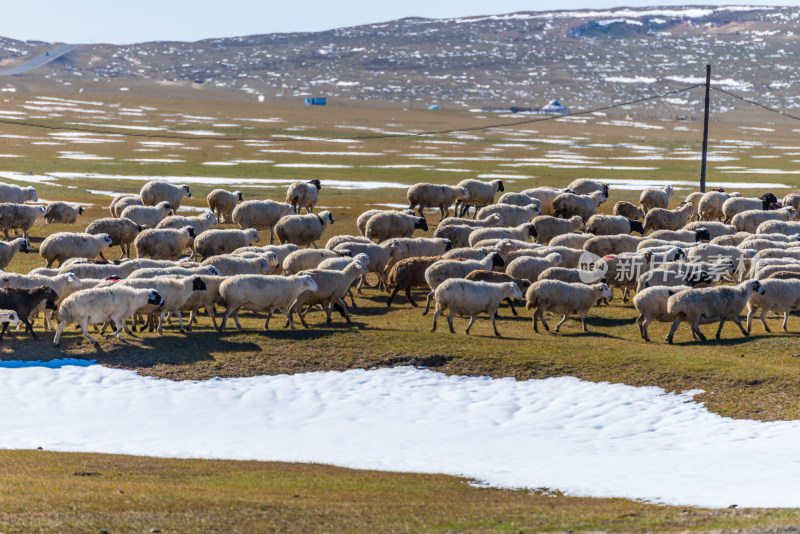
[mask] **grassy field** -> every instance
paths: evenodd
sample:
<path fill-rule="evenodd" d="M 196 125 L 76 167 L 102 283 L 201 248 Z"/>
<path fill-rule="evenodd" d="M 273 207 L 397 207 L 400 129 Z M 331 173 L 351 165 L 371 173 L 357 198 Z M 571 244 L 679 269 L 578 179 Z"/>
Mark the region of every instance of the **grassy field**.
<path fill-rule="evenodd" d="M 64 136 L 62 132 L 5 125 L 0 147 L 2 180 L 27 186 L 33 181 L 42 199 L 81 203 L 88 209 L 74 226 L 36 224 L 31 233 L 34 249 L 50 232 L 82 229 L 92 220 L 106 215 L 111 192 L 136 192 L 149 177 L 179 177 L 193 188 L 187 207 L 204 208 L 206 194 L 215 187 L 243 190 L 245 197 L 283 199 L 286 180 L 320 178 L 323 183 L 319 205 L 332 211 L 337 221 L 324 236 L 355 232 L 355 218 L 367 208 L 405 204 L 405 186 L 418 182 L 456 183 L 465 178 L 502 176 L 508 192 L 540 185 L 562 186 L 581 176 L 612 181 L 611 200 L 600 209 L 609 213 L 616 200 L 636 201 L 640 189 L 655 180 L 676 184 L 675 203 L 697 187 L 681 183 L 697 181 L 700 123 L 628 120 L 625 113 L 437 136 L 344 140 L 346 136 L 453 129 L 516 119 L 462 111 L 433 112 L 337 103 L 321 109 L 276 101 L 261 104 L 223 99 L 224 95 L 196 96 L 187 91 L 176 94 L 50 95 L 50 101 L 24 92 L 7 95 L 0 107 L 35 123 L 93 128 L 127 125 L 166 135 L 188 137 L 207 131 L 254 141 L 138 138 L 115 135 Z M 789 321 L 794 332 L 766 334 L 759 323 L 747 339 L 733 325 L 725 328 L 721 342 L 693 343 L 686 328 L 681 328 L 672 347 L 662 341 L 668 325 L 652 325 L 650 345 L 640 339 L 632 306 L 617 300 L 591 312 L 586 335 L 575 320 L 566 323 L 561 334 L 534 334 L 529 313 L 513 318 L 505 306 L 498 327 L 504 337 L 496 340 L 485 317 L 465 336 L 466 319 L 456 320 L 457 335 L 429 331 L 433 319 L 399 297 L 390 311 L 386 306 L 386 294 L 367 288 L 352 311 L 355 325 L 348 328 L 339 317 L 328 327 L 321 312 L 309 314 L 310 329 L 287 330 L 277 317 L 265 333 L 261 316 L 242 314 L 245 331 L 215 332 L 206 316 L 192 333 L 180 334 L 174 324 L 161 336 L 145 333 L 124 342 L 105 340 L 98 351 L 72 329 L 65 335 L 60 350 L 51 346 L 52 333 L 43 333 L 37 342 L 19 333 L 0 344 L 3 358 L 30 360 L 77 357 L 149 375 L 181 380 L 415 364 L 449 373 L 529 379 L 568 375 L 594 381 L 659 386 L 671 391 L 703 389 L 698 398 L 717 414 L 770 421 L 799 418 L 800 368 L 796 318 Z M 309 526 L 358 531 L 436 530 L 623 530 L 736 528 L 796 522 L 795 512 L 690 511 L 620 501 L 588 500 L 471 488 L 459 480 L 440 477 L 352 472 L 320 467 L 227 462 L 212 463 L 7 452 L 8 464 L 28 465 L 41 478 L 42 490 L 54 500 L 70 489 L 40 458 L 90 464 L 105 476 L 67 478 L 69 484 L 95 485 L 85 496 L 86 524 L 67 507 L 7 519 L 25 529 L 83 530 L 108 524 L 116 530 L 133 523 L 142 527 L 167 516 L 175 530 L 211 530 L 235 511 L 246 522 L 260 520 L 280 531 L 309 530 Z M 763 118 L 741 113 L 712 124 L 710 181 L 770 184 L 741 190 L 752 197 L 771 189 L 779 197 L 800 187 L 795 158 L 800 152 L 791 124 L 765 124 Z M 92 504 L 99 495 L 109 495 L 111 471 L 129 496 L 139 483 L 142 515 L 126 516 L 110 501 Z M 22 273 L 44 264 L 39 254 L 19 255 L 8 269 Z M 286 496 L 303 493 L 298 488 L 313 488 L 311 503 Z M 179 500 L 157 499 L 160 492 L 175 486 Z M 16 491 L 7 486 L 0 499 L 18 498 Z M 413 504 L 398 508 L 397 491 Z M 380 182 L 370 189 L 357 187 L 365 181 Z M 624 186 L 623 180 L 640 180 L 641 186 Z M 771 318 L 774 333 L 779 331 L 778 318 Z M 425 509 L 432 498 L 441 508 Z M 204 479 L 203 469 L 217 474 Z"/>

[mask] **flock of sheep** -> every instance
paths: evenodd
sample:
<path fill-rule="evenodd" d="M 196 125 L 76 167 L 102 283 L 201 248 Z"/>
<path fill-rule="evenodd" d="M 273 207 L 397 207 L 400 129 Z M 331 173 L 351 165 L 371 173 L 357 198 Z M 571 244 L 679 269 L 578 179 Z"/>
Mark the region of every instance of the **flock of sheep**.
<path fill-rule="evenodd" d="M 464 180 L 457 185 L 417 184 L 409 188 L 407 210 L 370 210 L 357 217 L 358 236 L 336 235 L 321 249 L 316 245 L 334 219 L 330 211 L 314 212 L 322 184 L 317 180 L 290 184 L 285 201 L 244 200 L 241 192 L 216 189 L 207 196 L 209 210 L 195 216 L 176 215 L 190 187 L 157 181 L 145 183 L 139 194 L 118 194 L 109 205 L 111 217 L 93 220 L 82 233 L 58 232 L 45 237 L 38 251 L 48 264 L 27 274 L 0 274 L 0 340 L 10 324 L 22 323 L 35 338 L 31 320 L 42 314 L 46 329 L 55 329 L 54 345 L 58 345 L 66 327 L 77 323 L 86 338 L 97 344 L 87 329 L 91 324 L 121 339 L 123 331 L 130 333 L 128 322 L 162 332 L 164 322 L 176 316 L 181 330 L 190 330 L 202 308 L 219 331 L 232 319 L 240 330 L 239 313 L 244 310 L 266 313 L 265 330 L 276 309 L 285 315 L 287 327 L 295 328 L 294 315 L 307 327 L 305 315 L 319 305 L 330 323 L 334 309 L 351 324 L 346 298 L 365 286 L 368 273 L 377 275 L 377 290 L 389 292 L 388 307 L 402 290 L 414 307 L 413 288 L 427 291 L 425 315 L 434 303 L 433 332 L 442 313 L 446 313 L 451 333 L 455 315 L 470 316 L 467 335 L 479 314 L 488 313 L 496 336 L 497 309 L 506 301 L 515 316 L 514 300 L 525 299 L 537 332 L 539 321 L 549 331 L 545 311 L 563 315 L 555 331 L 572 315 L 578 315 L 586 332 L 585 317 L 591 308 L 608 302 L 617 288 L 626 302 L 631 291 L 642 338 L 649 342 L 648 327 L 652 321 L 670 322 L 669 343 L 681 322 L 688 322 L 694 339 L 706 340 L 698 325 L 718 322 L 717 339 L 726 320 L 734 321 L 746 336 L 757 313 L 767 332 L 767 313 L 784 313 L 784 331 L 791 311 L 800 309 L 800 222 L 796 222 L 800 194 L 789 194 L 780 201 L 771 192 L 754 199 L 720 190 L 691 194 L 674 209 L 668 209 L 673 187 L 644 189 L 638 205 L 617 201 L 610 216 L 596 213 L 609 196 L 608 185 L 583 178 L 562 189 L 540 187 L 516 193 L 504 192 L 503 181 Z M 38 200 L 35 189 L 0 183 L 0 222 L 7 240 L 0 244 L 0 269 L 6 269 L 18 252 L 31 252 L 28 231 L 40 217 L 51 223 L 74 223 L 83 210 L 60 201 L 44 207 L 24 203 Z M 425 208 L 438 208 L 441 218 L 431 237 L 412 237 L 416 231 L 429 232 Z M 119 246 L 121 255 L 115 260 L 106 260 L 107 248 Z M 254 245 L 267 230 L 271 244 Z M 236 224 L 241 229 L 213 228 L 217 223 Z M 740 313 L 747 308 L 747 329 L 741 324 Z M 217 306 L 225 309 L 218 325 Z M 10 240 L 11 230 L 24 235 Z M 182 312 L 190 312 L 185 326 Z"/>

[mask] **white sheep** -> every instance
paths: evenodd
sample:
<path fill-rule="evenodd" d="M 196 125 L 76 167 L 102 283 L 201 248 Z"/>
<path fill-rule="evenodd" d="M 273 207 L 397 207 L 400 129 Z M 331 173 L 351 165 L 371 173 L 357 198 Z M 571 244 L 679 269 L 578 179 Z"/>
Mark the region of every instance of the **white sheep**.
<path fill-rule="evenodd" d="M 318 290 L 318 286 L 311 276 L 305 273 L 296 275 L 285 276 L 267 275 L 239 275 L 225 279 L 220 285 L 219 289 L 221 298 L 225 304 L 226 310 L 221 322 L 219 330 L 224 330 L 228 318 L 233 316 L 238 329 L 243 329 L 238 320 L 238 313 L 242 308 L 254 311 L 264 311 L 268 313 L 264 328 L 268 329 L 269 321 L 276 308 L 286 315 L 292 329 L 295 328 L 289 311 L 298 296 L 306 292 L 314 292 Z"/>
<path fill-rule="evenodd" d="M 367 222 L 365 230 L 366 237 L 381 242 L 393 238 L 402 238 L 411 237 L 414 231 L 418 229 L 425 231 L 429 230 L 425 218 L 406 214 L 398 212 L 379 212 L 371 217 Z"/>
<path fill-rule="evenodd" d="M 561 262 L 560 266 L 570 268 L 578 268 L 581 259 L 585 254 L 583 250 L 576 249 L 560 246 L 542 246 L 532 249 L 522 249 L 510 252 L 507 257 L 508 263 L 522 257 L 528 257 L 543 258 L 550 254 L 556 253 L 561 256 Z"/>
<path fill-rule="evenodd" d="M 619 235 L 604 235 L 596 236 L 585 241 L 583 249 L 599 257 L 603 257 L 612 254 L 619 254 L 631 252 L 636 252 L 638 246 L 643 238 L 625 234 Z"/>
<path fill-rule="evenodd" d="M 520 206 L 505 204 L 493 204 L 480 209 L 476 215 L 476 219 L 485 219 L 496 214 L 501 216 L 505 222 L 505 226 L 518 226 L 522 224 L 531 222 L 534 218 L 540 215 L 540 210 L 538 205 L 532 204 L 525 206 Z"/>
<path fill-rule="evenodd" d="M 708 229 L 702 227 L 695 230 L 687 230 L 683 229 L 677 230 L 657 230 L 648 236 L 651 239 L 657 239 L 667 241 L 677 241 L 687 243 L 692 243 L 711 240 L 711 235 Z"/>
<path fill-rule="evenodd" d="M 581 178 L 575 180 L 568 185 L 567 188 L 576 194 L 581 195 L 587 195 L 597 191 L 602 192 L 607 199 L 609 195 L 609 185 L 605 183 L 590 179 Z"/>
<path fill-rule="evenodd" d="M 131 220 L 126 218 L 116 218 L 110 217 L 95 220 L 89 224 L 85 230 L 86 233 L 97 235 L 103 233 L 108 234 L 112 241 L 112 246 L 119 246 L 121 250 L 120 258 L 126 256 L 130 259 L 130 246 L 139 234 L 148 227 L 138 224 Z"/>
<path fill-rule="evenodd" d="M 754 234 L 761 223 L 769 220 L 790 221 L 796 217 L 797 213 L 796 208 L 789 206 L 772 211 L 756 210 L 751 210 L 740 212 L 732 217 L 730 223 L 740 232 L 746 232 Z"/>
<path fill-rule="evenodd" d="M 640 219 L 644 218 L 644 212 L 641 206 L 637 206 L 629 202 L 623 201 L 617 201 L 613 208 L 613 215 L 618 216 L 623 216 L 631 220 L 637 221 Z"/>
<path fill-rule="evenodd" d="M 561 255 L 555 252 L 542 257 L 537 257 L 527 256 L 519 257 L 511 261 L 506 265 L 505 272 L 512 277 L 524 279 L 533 282 L 537 281 L 541 273 L 547 269 L 553 267 L 557 267 L 561 265 L 562 259 Z"/>
<path fill-rule="evenodd" d="M 336 258 L 353 255 L 347 250 L 309 249 L 302 249 L 289 253 L 282 262 L 282 269 L 286 274 L 291 275 L 296 274 L 302 271 L 316 268 L 324 259 Z"/>
<path fill-rule="evenodd" d="M 533 219 L 532 223 L 537 231 L 536 242 L 547 245 L 554 237 L 584 229 L 584 220 L 579 216 L 574 216 L 567 219 L 563 219 L 546 215 L 542 215 Z"/>
<path fill-rule="evenodd" d="M 148 288 L 156 290 L 163 299 L 163 303 L 159 306 L 141 308 L 137 312 L 151 315 L 151 319 L 155 324 L 155 314 L 159 315 L 156 330 L 160 336 L 163 332 L 164 319 L 167 313 L 173 313 L 178 315 L 180 332 L 184 332 L 181 310 L 193 292 L 206 290 L 206 286 L 201 277 L 194 275 L 184 277 L 162 276 L 147 279 L 141 278 L 128 278 L 115 284 L 143 289 Z"/>
<path fill-rule="evenodd" d="M 14 184 L 10 184 L 0 183 L 0 203 L 6 203 L 23 204 L 27 201 L 38 202 L 38 197 L 35 188 L 31 186 L 21 187 Z"/>
<path fill-rule="evenodd" d="M 137 258 L 147 258 L 167 260 L 176 260 L 189 247 L 191 242 L 196 236 L 194 229 L 190 225 L 179 229 L 171 228 L 163 228 L 147 229 L 138 234 L 134 241 L 134 245 L 137 254 Z"/>
<path fill-rule="evenodd" d="M 290 204 L 277 202 L 270 200 L 248 200 L 236 206 L 232 213 L 232 219 L 235 224 L 239 224 L 242 229 L 255 228 L 262 231 L 270 230 L 270 244 L 274 244 L 274 229 L 279 220 L 286 216 L 296 214 L 295 208 Z"/>
<path fill-rule="evenodd" d="M 127 218 L 140 225 L 145 225 L 151 228 L 155 228 L 161 220 L 174 213 L 172 205 L 168 202 L 164 201 L 159 203 L 154 206 L 128 206 L 120 213 L 119 217 Z"/>
<path fill-rule="evenodd" d="M 432 236 L 435 238 L 447 239 L 452 244 L 453 248 L 469 247 L 469 238 L 473 231 L 477 229 L 476 227 L 464 225 L 439 225 Z"/>
<path fill-rule="evenodd" d="M 701 196 L 697 205 L 697 213 L 699 221 L 719 221 L 724 219 L 723 205 L 732 195 L 719 191 L 708 191 Z"/>
<path fill-rule="evenodd" d="M 191 197 L 191 192 L 189 186 L 184 184 L 176 185 L 161 181 L 149 181 L 142 186 L 139 196 L 144 206 L 155 206 L 167 201 L 173 210 L 179 210 L 184 197 Z M 149 225 L 152 227 L 156 225 Z"/>
<path fill-rule="evenodd" d="M 727 199 L 723 204 L 722 209 L 725 223 L 730 223 L 731 219 L 737 214 L 745 211 L 754 210 L 769 210 L 772 205 L 777 203 L 777 199 L 775 195 L 771 193 L 767 193 L 759 197 L 735 197 Z"/>
<path fill-rule="evenodd" d="M 193 227 L 196 236 L 208 230 L 218 222 L 217 217 L 210 211 L 205 211 L 198 215 L 194 216 L 181 216 L 175 215 L 169 216 L 161 220 L 155 228 L 160 229 L 168 228 L 175 229 L 181 229 L 187 226 Z M 190 240 L 190 246 L 193 244 Z"/>
<path fill-rule="evenodd" d="M 118 277 L 122 279 L 126 278 L 141 267 L 138 261 L 128 261 L 117 264 L 113 263 L 106 264 L 88 263 L 70 263 L 66 262 L 60 266 L 57 274 L 71 273 L 82 279 L 105 279 L 111 277 Z"/>
<path fill-rule="evenodd" d="M 218 276 L 222 274 L 212 265 L 200 265 L 193 267 L 181 267 L 177 266 L 165 267 L 141 268 L 136 270 L 127 277 L 127 279 L 149 279 L 167 276 L 182 276 L 180 277 L 209 275 Z"/>
<path fill-rule="evenodd" d="M 41 243 L 39 251 L 41 255 L 47 262 L 46 268 L 50 268 L 55 261 L 60 264 L 70 258 L 93 258 L 99 255 L 103 260 L 102 249 L 111 246 L 112 240 L 108 234 L 99 234 L 95 235 L 86 233 L 59 232 L 50 235 Z"/>
<path fill-rule="evenodd" d="M 506 221 L 498 214 L 493 214 L 481 220 L 452 216 L 440 221 L 437 227 L 440 229 L 450 225 L 467 226 L 474 228 L 497 227 L 506 226 Z"/>
<path fill-rule="evenodd" d="M 425 272 L 424 276 L 430 290 L 427 296 L 426 307 L 423 315 L 427 314 L 430 308 L 430 304 L 436 288 L 444 281 L 451 278 L 464 278 L 471 272 L 477 270 L 491 270 L 504 267 L 505 263 L 500 254 L 493 252 L 484 257 L 482 260 L 457 260 L 445 259 L 437 261 L 428 267 Z"/>
<path fill-rule="evenodd" d="M 232 222 L 232 213 L 238 203 L 244 199 L 241 191 L 235 191 L 231 192 L 220 189 L 213 189 L 206 197 L 209 208 L 216 217 L 220 223 L 224 224 Z"/>
<path fill-rule="evenodd" d="M 683 204 L 673 210 L 654 207 L 647 211 L 644 221 L 644 231 L 657 230 L 678 230 L 682 228 L 689 222 L 689 218 L 695 209 L 692 204 Z"/>
<path fill-rule="evenodd" d="M 500 196 L 497 200 L 497 204 L 504 204 L 520 206 L 536 205 L 540 212 L 541 213 L 542 202 L 537 198 L 520 193 L 508 192 Z"/>
<path fill-rule="evenodd" d="M 360 214 L 357 219 L 356 225 L 361 235 L 364 236 L 366 235 L 366 226 L 368 221 L 373 215 L 384 212 L 397 212 L 396 210 L 392 210 L 370 209 Z M 402 213 L 413 216 L 416 214 L 413 210 L 406 209 L 399 212 Z M 440 222 L 440 224 L 444 224 L 449 218 Z"/>
<path fill-rule="evenodd" d="M 583 250 L 584 244 L 595 235 L 587 233 L 567 233 L 552 238 L 547 245 L 552 246 L 559 246 L 581 250 Z"/>
<path fill-rule="evenodd" d="M 318 193 L 321 188 L 321 181 L 315 178 L 307 182 L 297 181 L 290 184 L 287 190 L 286 199 L 286 203 L 293 207 L 294 213 L 299 214 L 299 208 L 305 208 L 308 214 L 313 213 L 313 208 L 316 204 L 318 200 Z"/>
<path fill-rule="evenodd" d="M 595 214 L 586 221 L 586 232 L 596 235 L 606 235 L 629 234 L 637 231 L 641 236 L 644 232 L 642 222 L 636 220 L 632 220 L 622 216 L 612 216 Z"/>
<path fill-rule="evenodd" d="M 2 227 L 6 240 L 10 241 L 9 230 L 14 229 L 22 229 L 24 240 L 30 245 L 28 234 L 29 229 L 35 224 L 36 220 L 45 216 L 47 209 L 43 206 L 33 206 L 21 204 L 7 203 L 0 203 L 0 227 Z"/>
<path fill-rule="evenodd" d="M 759 225 L 756 230 L 756 234 L 782 234 L 788 236 L 792 236 L 800 233 L 800 222 L 794 221 L 778 221 L 775 220 L 771 221 L 767 221 Z"/>
<path fill-rule="evenodd" d="M 330 211 L 326 210 L 318 214 L 296 215 L 288 215 L 281 218 L 274 227 L 275 233 L 282 244 L 293 242 L 299 246 L 310 246 L 317 248 L 316 241 L 320 239 L 325 231 L 328 225 L 334 223 L 334 219 Z"/>
<path fill-rule="evenodd" d="M 211 319 L 214 329 L 219 330 L 216 319 L 216 311 L 215 306 L 224 304 L 220 294 L 220 287 L 223 281 L 230 277 L 207 275 L 200 275 L 200 279 L 206 284 L 206 291 L 194 291 L 181 308 L 180 312 L 189 312 L 190 316 L 186 328 L 187 331 L 191 331 L 192 325 L 196 320 L 197 315 L 200 308 L 204 309 Z"/>
<path fill-rule="evenodd" d="M 649 333 L 649 325 L 654 321 L 673 323 L 674 317 L 667 312 L 667 302 L 670 297 L 688 288 L 687 286 L 665 287 L 658 286 L 656 287 L 650 287 L 637 292 L 633 300 L 633 304 L 639 315 L 636 320 L 640 330 L 640 334 L 644 341 L 650 342 Z"/>
<path fill-rule="evenodd" d="M 335 248 L 340 244 L 350 242 L 354 242 L 371 244 L 373 241 L 366 237 L 362 235 L 358 236 L 343 234 L 331 237 L 326 243 L 325 248 L 331 250 Z"/>
<path fill-rule="evenodd" d="M 570 283 L 580 283 L 591 284 L 599 282 L 606 283 L 606 275 L 603 271 L 560 267 L 550 267 L 541 272 L 537 280 L 557 280 Z"/>
<path fill-rule="evenodd" d="M 732 235 L 736 233 L 736 229 L 731 225 L 716 221 L 695 221 L 687 223 L 683 228 L 683 230 L 697 230 L 701 228 L 708 230 L 710 240 L 712 240 L 723 235 Z"/>
<path fill-rule="evenodd" d="M 444 311 L 449 310 L 448 322 L 451 333 L 455 333 L 453 326 L 453 320 L 456 314 L 469 315 L 470 321 L 465 332 L 468 336 L 470 330 L 476 319 L 477 315 L 484 312 L 489 315 L 495 336 L 502 337 L 496 328 L 495 319 L 500 303 L 505 299 L 521 299 L 523 296 L 518 286 L 513 282 L 497 283 L 455 279 L 445 281 L 435 289 L 434 295 L 436 306 L 431 332 L 435 332 L 438 318 Z"/>
<path fill-rule="evenodd" d="M 368 243 L 344 243 L 337 246 L 334 251 L 349 251 L 352 255 L 361 254 L 366 254 L 369 259 L 368 267 L 370 272 L 374 272 L 378 277 L 378 288 L 384 290 L 388 290 L 388 284 L 386 278 L 387 267 L 393 259 L 395 263 L 404 257 L 407 250 L 404 244 L 397 240 L 390 240 L 380 244 Z M 358 287 L 359 294 L 365 277 L 362 277 Z"/>
<path fill-rule="evenodd" d="M 83 215 L 84 211 L 83 207 L 79 206 L 73 206 L 64 202 L 51 202 L 46 207 L 45 219 L 48 225 L 56 223 L 61 224 L 72 224 L 76 222 L 79 215 Z"/>
<path fill-rule="evenodd" d="M 508 239 L 526 241 L 530 238 L 535 238 L 537 234 L 534 224 L 528 223 L 523 223 L 513 228 L 479 228 L 472 231 L 469 236 L 469 245 L 473 246 L 477 243 L 485 239 Z"/>
<path fill-rule="evenodd" d="M 595 214 L 599 205 L 606 201 L 606 198 L 601 191 L 596 191 L 588 195 L 578 195 L 571 193 L 561 193 L 554 199 L 553 204 L 554 213 L 555 217 L 568 218 L 578 215 L 585 221 Z"/>
<path fill-rule="evenodd" d="M 553 202 L 560 193 L 569 191 L 565 189 L 560 189 L 544 186 L 521 191 L 522 194 L 538 200 L 540 203 L 540 210 L 542 215 L 553 215 Z"/>
<path fill-rule="evenodd" d="M 555 280 L 541 280 L 533 283 L 526 293 L 526 310 L 536 309 L 533 317 L 534 331 L 538 333 L 538 319 L 542 322 L 545 329 L 549 331 L 549 326 L 546 322 L 543 314 L 547 311 L 564 314 L 555 329 L 557 333 L 570 314 L 576 314 L 580 316 L 584 332 L 588 332 L 585 322 L 585 317 L 589 310 L 601 299 L 608 299 L 612 297 L 611 291 L 605 283 L 598 283 L 589 285 L 581 283 L 568 283 Z"/>
<path fill-rule="evenodd" d="M 364 254 L 358 254 L 343 271 L 332 270 L 314 269 L 303 272 L 313 278 L 318 287 L 317 291 L 300 294 L 290 308 L 290 314 L 297 312 L 303 326 L 309 328 L 304 317 L 316 303 L 322 306 L 326 312 L 326 323 L 331 324 L 331 313 L 334 305 L 344 317 L 348 325 L 352 324 L 344 298 L 350 288 L 357 279 L 366 274 L 368 269 L 367 264 L 369 260 Z M 307 306 L 304 311 L 303 306 Z"/>
<path fill-rule="evenodd" d="M 456 203 L 456 215 L 462 217 L 468 213 L 470 207 L 475 206 L 475 216 L 479 208 L 493 203 L 495 195 L 498 191 L 503 192 L 504 188 L 503 182 L 498 179 L 493 180 L 489 182 L 484 182 L 474 179 L 466 179 L 458 183 L 456 187 L 462 187 L 466 189 L 469 195 L 469 202 L 463 202 L 460 201 Z"/>
<path fill-rule="evenodd" d="M 744 336 L 748 336 L 748 332 L 744 329 L 739 318 L 740 313 L 754 292 L 764 294 L 764 287 L 757 280 L 747 280 L 736 286 L 725 286 L 697 289 L 688 289 L 670 297 L 667 302 L 667 313 L 675 318 L 666 339 L 668 343 L 672 344 L 674 334 L 680 323 L 684 321 L 689 323 L 694 339 L 707 340 L 697 325 L 719 322 L 716 339 L 720 339 L 722 328 L 726 320 L 732 320 L 740 329 Z"/>
<path fill-rule="evenodd" d="M 661 188 L 648 188 L 642 191 L 640 198 L 640 203 L 645 214 L 653 208 L 659 208 L 666 209 L 669 203 L 669 199 L 673 193 L 673 188 L 671 185 L 667 185 Z"/>
<path fill-rule="evenodd" d="M 31 252 L 24 238 L 18 238 L 5 243 L 0 242 L 0 270 L 5 269 L 19 252 L 27 253 Z"/>
<path fill-rule="evenodd" d="M 85 337 L 99 348 L 99 343 L 89 335 L 87 328 L 89 324 L 103 324 L 113 321 L 118 329 L 112 334 L 122 340 L 122 328 L 129 332 L 125 323 L 137 310 L 147 305 L 159 306 L 164 304 L 163 298 L 152 288 L 140 289 L 115 284 L 110 286 L 92 288 L 76 292 L 64 299 L 59 307 L 58 313 L 60 321 L 53 342 L 54 346 L 59 346 L 62 333 L 70 324 L 78 323 Z"/>
<path fill-rule="evenodd" d="M 210 265 L 215 267 L 222 276 L 232 276 L 240 274 L 272 274 L 272 268 L 270 264 L 270 259 L 264 256 L 250 258 L 240 257 L 233 255 L 217 255 L 209 258 L 203 261 L 201 265 Z"/>
<path fill-rule="evenodd" d="M 195 251 L 204 258 L 216 255 L 230 253 L 239 248 L 248 246 L 260 240 L 258 230 L 254 229 L 241 230 L 233 229 L 211 229 L 195 237 Z"/>
<path fill-rule="evenodd" d="M 473 248 L 467 248 L 451 249 L 441 255 L 442 259 L 453 259 L 458 258 L 474 260 L 482 260 L 486 256 L 492 252 L 498 253 L 506 264 L 509 260 L 507 259 L 512 252 L 518 250 L 518 245 L 512 240 L 505 239 L 497 241 L 494 245 L 485 247 Z"/>
<path fill-rule="evenodd" d="M 450 213 L 449 208 L 457 202 L 468 203 L 470 199 L 468 191 L 465 187 L 432 184 L 428 183 L 417 183 L 409 188 L 407 192 L 407 198 L 409 202 L 409 210 L 417 209 L 420 216 L 424 218 L 423 209 L 430 207 L 438 207 L 440 211 L 440 215 L 442 219 L 449 217 Z"/>
<path fill-rule="evenodd" d="M 135 194 L 118 194 L 113 199 L 109 207 L 109 211 L 113 217 L 120 217 L 122 212 L 125 209 L 130 206 L 144 206 L 139 196 Z"/>
<path fill-rule="evenodd" d="M 752 320 L 758 310 L 762 311 L 759 317 L 766 332 L 771 332 L 766 322 L 766 315 L 772 312 L 783 313 L 784 317 L 782 328 L 784 332 L 788 332 L 788 321 L 790 312 L 800 310 L 800 280 L 780 279 L 771 278 L 760 281 L 765 293 L 753 292 L 747 303 L 747 332 L 751 333 Z"/>

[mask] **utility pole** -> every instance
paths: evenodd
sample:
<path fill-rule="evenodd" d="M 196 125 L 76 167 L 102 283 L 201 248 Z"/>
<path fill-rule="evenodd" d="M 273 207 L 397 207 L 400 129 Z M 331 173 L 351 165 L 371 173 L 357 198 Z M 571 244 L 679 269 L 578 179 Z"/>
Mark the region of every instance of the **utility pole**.
<path fill-rule="evenodd" d="M 705 102 L 704 113 L 704 124 L 702 150 L 701 174 L 700 179 L 700 192 L 705 192 L 706 186 L 706 168 L 707 160 L 708 138 L 709 117 L 710 99 L 711 66 L 709 63 L 706 67 Z"/>

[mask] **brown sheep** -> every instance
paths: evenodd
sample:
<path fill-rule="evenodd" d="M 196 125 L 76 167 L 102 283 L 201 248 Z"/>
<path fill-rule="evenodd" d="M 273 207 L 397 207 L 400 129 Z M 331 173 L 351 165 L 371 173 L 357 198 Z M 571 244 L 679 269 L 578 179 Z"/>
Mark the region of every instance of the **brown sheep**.
<path fill-rule="evenodd" d="M 430 256 L 426 257 L 416 257 L 404 259 L 396 263 L 389 272 L 388 279 L 389 285 L 395 286 L 387 301 L 387 307 L 391 307 L 391 303 L 396 295 L 400 290 L 404 290 L 407 298 L 412 306 L 418 307 L 411 294 L 411 288 L 422 288 L 429 289 L 424 274 L 427 268 L 437 261 L 443 259 L 442 256 Z"/>
<path fill-rule="evenodd" d="M 644 217 L 644 213 L 641 207 L 638 207 L 629 202 L 623 201 L 618 201 L 613 208 L 613 214 L 616 216 L 623 216 L 629 219 L 638 221 L 640 218 Z"/>

